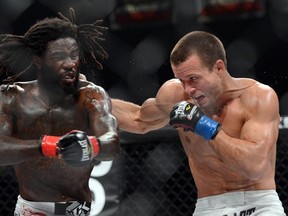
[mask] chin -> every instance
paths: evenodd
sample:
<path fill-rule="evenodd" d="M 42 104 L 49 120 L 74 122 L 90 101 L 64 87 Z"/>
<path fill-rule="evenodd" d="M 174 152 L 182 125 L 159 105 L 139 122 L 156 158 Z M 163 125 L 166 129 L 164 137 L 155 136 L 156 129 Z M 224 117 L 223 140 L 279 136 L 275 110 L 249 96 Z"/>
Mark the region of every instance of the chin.
<path fill-rule="evenodd" d="M 69 94 L 75 94 L 78 90 L 79 89 L 78 86 L 79 82 L 74 82 L 73 84 L 69 85 L 67 85 L 63 86 L 63 89 L 64 93 Z"/>
<path fill-rule="evenodd" d="M 204 110 L 205 106 L 207 108 L 209 108 L 209 102 L 207 101 L 202 100 L 202 102 L 201 100 L 199 104 L 197 101 L 197 105 L 202 109 L 203 108 Z"/>
<path fill-rule="evenodd" d="M 207 113 L 211 113 L 212 107 L 210 103 L 207 102 L 205 103 L 198 104 L 198 105 L 202 112 Z"/>

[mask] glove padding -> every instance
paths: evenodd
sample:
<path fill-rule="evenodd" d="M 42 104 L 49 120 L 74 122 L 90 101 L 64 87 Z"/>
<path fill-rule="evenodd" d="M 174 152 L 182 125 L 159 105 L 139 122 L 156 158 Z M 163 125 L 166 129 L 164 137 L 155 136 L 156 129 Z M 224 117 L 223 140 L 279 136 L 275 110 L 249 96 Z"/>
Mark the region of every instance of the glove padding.
<path fill-rule="evenodd" d="M 59 157 L 66 161 L 67 164 L 74 166 L 85 166 L 89 164 L 93 157 L 99 154 L 100 148 L 99 141 L 93 136 L 87 136 L 85 132 L 74 130 L 61 137 L 57 136 L 52 136 L 44 135 L 40 140 L 40 149 L 41 153 L 45 156 L 51 157 Z"/>
<path fill-rule="evenodd" d="M 62 159 L 66 161 L 67 164 L 74 166 L 85 166 L 89 165 L 93 157 L 97 155 L 99 152 L 99 142 L 96 138 L 92 136 L 88 137 L 85 132 L 75 130 L 68 133 L 59 139 L 57 146 L 58 146 L 58 154 Z"/>
<path fill-rule="evenodd" d="M 208 140 L 212 139 L 216 136 L 220 129 L 220 124 L 204 115 L 202 111 L 201 111 L 199 107 L 191 103 L 184 101 L 177 103 L 173 108 L 170 114 L 170 124 L 173 128 L 177 128 L 180 127 L 184 129 L 184 131 L 191 131 L 201 136 L 205 139 Z"/>

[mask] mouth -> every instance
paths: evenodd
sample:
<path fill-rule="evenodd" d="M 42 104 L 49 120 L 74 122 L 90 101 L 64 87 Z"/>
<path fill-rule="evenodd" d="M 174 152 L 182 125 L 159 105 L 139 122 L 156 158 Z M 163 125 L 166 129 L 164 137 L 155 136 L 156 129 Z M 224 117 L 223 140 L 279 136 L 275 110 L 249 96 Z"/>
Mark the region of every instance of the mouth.
<path fill-rule="evenodd" d="M 76 72 L 71 72 L 73 71 L 65 73 L 62 75 L 62 82 L 65 84 L 70 84 L 74 83 L 76 78 L 75 73 Z"/>
<path fill-rule="evenodd" d="M 201 104 L 201 101 L 206 97 L 202 95 L 195 97 L 193 97 L 194 101 L 198 104 Z"/>

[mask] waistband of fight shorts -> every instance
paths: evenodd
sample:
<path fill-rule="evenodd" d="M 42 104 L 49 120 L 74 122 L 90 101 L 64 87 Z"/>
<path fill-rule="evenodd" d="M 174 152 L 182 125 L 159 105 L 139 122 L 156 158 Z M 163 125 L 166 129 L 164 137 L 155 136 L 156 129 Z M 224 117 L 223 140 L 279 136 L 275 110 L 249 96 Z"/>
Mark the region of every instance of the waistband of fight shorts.
<path fill-rule="evenodd" d="M 278 199 L 277 196 L 278 198 L 277 192 L 274 190 L 256 190 L 252 191 L 248 191 L 230 192 L 218 195 L 214 195 L 197 199 L 196 205 L 198 209 L 215 208 L 220 208 L 232 205 L 242 205 L 251 203 L 259 201 L 267 198 Z"/>
<path fill-rule="evenodd" d="M 54 215 L 58 215 L 70 213 L 69 215 L 76 215 L 78 214 L 73 214 L 73 212 L 79 212 L 79 210 L 80 208 L 83 212 L 84 211 L 81 215 L 85 215 L 89 213 L 91 207 L 91 203 L 89 202 L 79 202 L 75 201 L 73 202 L 59 203 L 55 203 Z"/>
<path fill-rule="evenodd" d="M 68 213 L 70 214 L 68 215 L 76 215 L 78 214 L 73 214 L 73 212 L 82 212 L 84 213 L 80 215 L 85 215 L 89 213 L 91 208 L 91 202 L 80 202 L 76 201 L 60 202 L 42 202 L 28 201 L 24 199 L 19 195 L 18 198 L 18 202 L 22 203 L 22 205 L 29 206 L 33 208 L 36 208 L 44 212 L 46 212 L 50 214 L 59 215 L 64 215 Z"/>

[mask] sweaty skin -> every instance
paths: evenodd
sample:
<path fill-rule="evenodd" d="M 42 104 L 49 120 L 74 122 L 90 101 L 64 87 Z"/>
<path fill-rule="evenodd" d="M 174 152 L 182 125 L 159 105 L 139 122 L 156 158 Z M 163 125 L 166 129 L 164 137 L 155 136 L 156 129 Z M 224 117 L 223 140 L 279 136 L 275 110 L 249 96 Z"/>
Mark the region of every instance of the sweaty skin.
<path fill-rule="evenodd" d="M 113 160 L 120 150 L 117 132 L 117 123 L 111 112 L 111 100 L 103 88 L 87 81 L 79 81 L 78 85 L 74 85 L 77 79 L 78 51 L 75 40 L 71 38 L 65 38 L 48 43 L 47 53 L 44 58 L 44 63 L 37 59 L 38 63 L 46 66 L 45 79 L 42 73 L 38 80 L 26 82 L 20 82 L 7 86 L 1 86 L 0 116 L 0 165 L 10 165 L 14 167 L 19 185 L 20 195 L 25 199 L 31 201 L 49 201 L 53 202 L 62 201 L 91 201 L 91 192 L 88 183 L 92 169 L 97 161 L 104 160 Z M 94 136 L 100 140 L 102 147 L 100 154 L 96 156 L 89 166 L 82 167 L 73 167 L 66 164 L 60 157 L 43 157 L 40 148 L 41 139 L 42 135 L 62 136 L 72 130 L 78 130 L 85 131 L 89 136 Z"/>
<path fill-rule="evenodd" d="M 213 140 L 207 141 L 192 132 L 184 132 L 183 129 L 178 129 L 178 133 L 189 161 L 189 165 L 197 188 L 199 198 L 234 191 L 258 190 L 275 189 L 275 180 L 276 144 L 278 135 L 279 121 L 278 99 L 276 93 L 271 88 L 252 79 L 242 78 L 234 78 L 230 76 L 221 60 L 216 61 L 215 66 L 211 71 L 203 65 L 197 55 L 191 55 L 186 61 L 172 67 L 175 77 L 162 85 L 155 98 L 151 98 L 145 101 L 142 106 L 116 99 L 112 99 L 113 113 L 119 123 L 120 128 L 127 131 L 140 134 L 166 126 L 169 121 L 169 115 L 172 108 L 176 103 L 185 100 L 198 105 L 204 114 L 221 124 L 221 129 Z"/>

